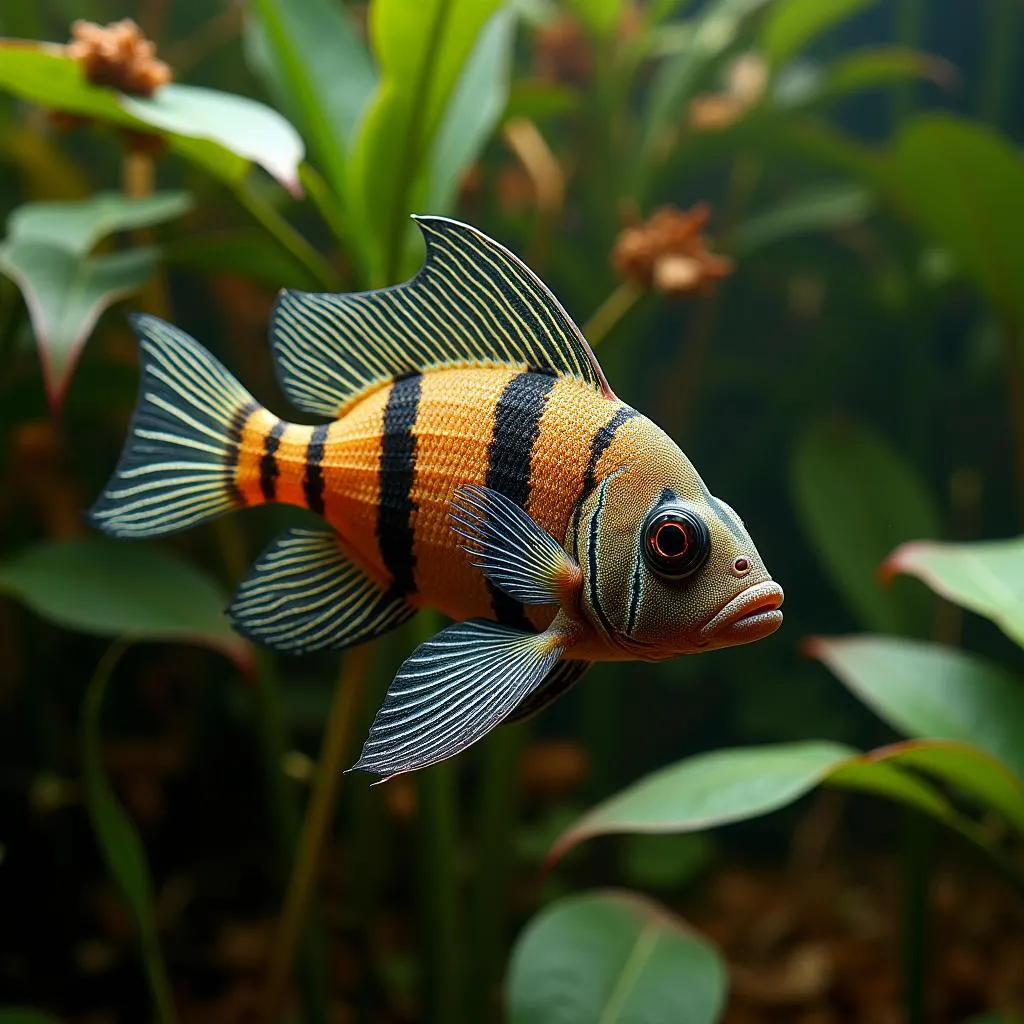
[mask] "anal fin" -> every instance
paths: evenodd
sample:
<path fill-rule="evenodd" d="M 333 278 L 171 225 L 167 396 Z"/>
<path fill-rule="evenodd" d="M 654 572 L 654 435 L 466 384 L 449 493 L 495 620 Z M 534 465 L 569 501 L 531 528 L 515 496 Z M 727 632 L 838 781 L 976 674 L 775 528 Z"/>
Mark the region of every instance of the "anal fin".
<path fill-rule="evenodd" d="M 293 528 L 282 533 L 263 551 L 237 589 L 227 612 L 235 628 L 250 639 L 279 651 L 295 654 L 330 648 L 343 648 L 370 640 L 406 622 L 416 611 L 400 598 L 390 596 L 351 561 L 341 547 L 333 530 Z"/>

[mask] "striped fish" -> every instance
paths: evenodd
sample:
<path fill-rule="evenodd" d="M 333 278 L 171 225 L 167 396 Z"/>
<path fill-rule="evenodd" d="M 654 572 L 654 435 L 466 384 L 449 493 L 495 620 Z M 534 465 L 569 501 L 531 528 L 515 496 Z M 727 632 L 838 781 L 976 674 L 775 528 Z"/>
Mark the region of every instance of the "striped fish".
<path fill-rule="evenodd" d="M 99 529 L 118 538 L 143 538 L 184 530 L 232 509 L 274 501 L 305 507 L 324 519 L 322 528 L 291 528 L 270 544 L 238 587 L 228 613 L 239 632 L 273 649 L 295 653 L 360 644 L 404 624 L 421 606 L 437 609 L 456 621 L 411 653 L 388 689 L 355 768 L 390 777 L 455 755 L 499 724 L 532 715 L 573 685 L 595 660 L 657 660 L 757 640 L 779 628 L 781 597 L 736 512 L 711 494 L 680 448 L 655 424 L 616 398 L 582 334 L 542 282 L 510 252 L 471 226 L 440 217 L 419 217 L 427 254 L 418 275 L 401 286 L 354 294 L 282 293 L 273 312 L 270 333 L 278 378 L 290 402 L 322 424 L 287 423 L 259 405 L 218 361 L 184 332 L 149 315 L 132 318 L 141 348 L 140 396 L 120 464 L 89 515 Z"/>

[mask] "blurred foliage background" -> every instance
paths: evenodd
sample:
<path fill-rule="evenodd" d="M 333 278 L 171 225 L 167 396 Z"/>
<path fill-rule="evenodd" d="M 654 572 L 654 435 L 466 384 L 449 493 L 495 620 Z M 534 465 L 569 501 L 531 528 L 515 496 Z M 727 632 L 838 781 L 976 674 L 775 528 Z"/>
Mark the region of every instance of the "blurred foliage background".
<path fill-rule="evenodd" d="M 1024 1012 L 1024 542 L 1016 540 L 1024 513 L 1024 237 L 1019 0 L 377 0 L 128 0 L 5 0 L 0 15 L 0 337 L 0 1004 L 0 1021 L 507 1021 L 539 1024 L 1006 1020 Z M 365 650 L 297 659 L 270 657 L 231 633 L 221 610 L 261 545 L 301 513 L 265 507 L 150 545 L 101 542 L 81 517 L 114 466 L 135 400 L 137 364 L 126 308 L 168 317 L 212 349 L 264 403 L 286 416 L 264 333 L 276 291 L 374 288 L 409 277 L 422 258 L 411 212 L 453 213 L 510 246 L 543 277 L 592 341 L 615 391 L 674 435 L 714 491 L 739 511 L 786 596 L 784 628 L 760 644 L 656 665 L 603 665 L 536 721 L 499 730 L 459 760 L 372 789 L 366 776 L 343 775 L 398 663 L 437 624 L 416 622 Z"/>

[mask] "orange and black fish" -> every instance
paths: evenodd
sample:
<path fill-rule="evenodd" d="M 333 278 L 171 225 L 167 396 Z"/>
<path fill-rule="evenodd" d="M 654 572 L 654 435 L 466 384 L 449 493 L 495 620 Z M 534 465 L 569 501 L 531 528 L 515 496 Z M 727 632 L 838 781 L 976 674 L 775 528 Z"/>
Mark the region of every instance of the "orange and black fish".
<path fill-rule="evenodd" d="M 281 293 L 269 332 L 279 381 L 294 406 L 330 421 L 316 426 L 287 423 L 259 405 L 225 369 L 191 337 L 153 316 L 134 316 L 143 361 L 140 396 L 120 464 L 90 514 L 97 528 L 121 538 L 172 534 L 231 509 L 274 501 L 306 507 L 325 519 L 322 529 L 288 529 L 262 553 L 232 599 L 229 614 L 237 630 L 264 645 L 293 653 L 352 645 L 380 636 L 429 606 L 457 620 L 414 651 L 393 680 L 355 767 L 384 776 L 413 770 L 455 755 L 499 724 L 530 715 L 570 688 L 595 660 L 658 660 L 751 641 L 770 635 L 781 624 L 782 589 L 771 580 L 739 516 L 710 492 L 683 452 L 659 427 L 615 397 L 585 338 L 543 283 L 513 254 L 471 226 L 440 217 L 420 217 L 426 260 L 414 279 L 396 287 L 354 294 Z"/>

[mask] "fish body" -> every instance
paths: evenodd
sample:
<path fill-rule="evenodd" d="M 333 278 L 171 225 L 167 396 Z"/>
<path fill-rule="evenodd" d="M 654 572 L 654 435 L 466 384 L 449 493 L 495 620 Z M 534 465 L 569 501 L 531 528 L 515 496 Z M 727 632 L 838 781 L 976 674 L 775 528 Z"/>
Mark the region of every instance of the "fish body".
<path fill-rule="evenodd" d="M 289 423 L 262 407 L 192 338 L 154 317 L 136 317 L 144 375 L 129 438 L 112 481 L 91 512 L 94 524 L 112 535 L 131 538 L 176 532 L 227 510 L 274 501 L 305 507 L 323 518 L 324 529 L 291 529 L 272 543 L 240 585 L 228 613 L 239 630 L 260 643 L 291 652 L 347 646 L 381 635 L 428 606 L 456 621 L 411 655 L 392 684 L 356 767 L 391 776 L 453 755 L 493 727 L 534 713 L 570 687 L 595 660 L 656 660 L 757 639 L 779 627 L 781 596 L 735 512 L 713 497 L 685 455 L 659 427 L 615 397 L 582 335 L 541 282 L 509 252 L 469 226 L 441 218 L 421 218 L 428 259 L 415 279 L 395 288 L 341 296 L 283 292 L 270 325 L 278 376 L 294 405 L 328 420 L 315 426 Z"/>

